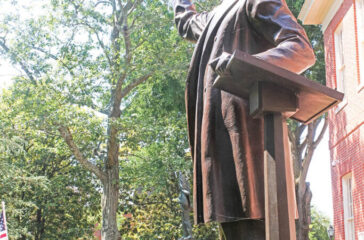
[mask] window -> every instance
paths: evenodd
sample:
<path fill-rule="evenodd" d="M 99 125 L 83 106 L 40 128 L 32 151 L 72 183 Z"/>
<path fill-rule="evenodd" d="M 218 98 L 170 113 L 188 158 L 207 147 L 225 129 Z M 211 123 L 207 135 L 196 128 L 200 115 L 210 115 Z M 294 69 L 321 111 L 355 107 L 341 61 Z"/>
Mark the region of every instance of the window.
<path fill-rule="evenodd" d="M 338 91 L 344 92 L 345 89 L 344 84 L 345 66 L 343 46 L 343 28 L 342 23 L 337 29 L 335 33 L 335 50 L 336 70 L 336 86 Z"/>
<path fill-rule="evenodd" d="M 345 69 L 344 46 L 343 42 L 344 30 L 342 22 L 337 28 L 334 35 L 335 47 L 335 51 L 336 71 L 336 86 L 337 90 L 344 93 L 345 95 Z M 337 113 L 347 104 L 347 100 L 346 96 L 344 96 L 344 100 L 339 104 L 336 110 L 336 114 Z"/>
<path fill-rule="evenodd" d="M 353 209 L 352 188 L 352 173 L 345 175 L 342 179 L 343 196 L 344 214 L 345 234 L 345 240 L 355 240 L 355 235 L 354 214 Z"/>
<path fill-rule="evenodd" d="M 360 79 L 359 78 L 360 85 L 360 90 L 364 85 L 364 0 L 357 0 L 356 3 L 356 11 L 357 21 L 358 41 L 359 59 Z"/>
<path fill-rule="evenodd" d="M 364 240 L 364 232 L 359 232 L 358 235 L 358 240 Z"/>

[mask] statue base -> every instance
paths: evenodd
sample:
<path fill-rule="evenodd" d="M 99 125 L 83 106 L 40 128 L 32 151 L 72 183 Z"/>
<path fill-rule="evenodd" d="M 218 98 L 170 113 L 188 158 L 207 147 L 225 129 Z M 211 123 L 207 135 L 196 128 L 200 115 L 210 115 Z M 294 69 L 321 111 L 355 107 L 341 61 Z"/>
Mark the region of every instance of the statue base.
<path fill-rule="evenodd" d="M 219 224 L 221 225 L 221 230 L 220 228 L 221 233 L 220 240 L 265 240 L 265 224 L 264 220 L 242 220 L 240 221 L 223 223 Z"/>

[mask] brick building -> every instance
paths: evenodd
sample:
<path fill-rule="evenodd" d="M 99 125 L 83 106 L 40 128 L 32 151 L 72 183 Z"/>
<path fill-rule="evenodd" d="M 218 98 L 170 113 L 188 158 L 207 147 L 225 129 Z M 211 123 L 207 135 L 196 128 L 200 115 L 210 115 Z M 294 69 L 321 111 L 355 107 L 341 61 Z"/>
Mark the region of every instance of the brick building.
<path fill-rule="evenodd" d="M 364 0 L 306 0 L 302 8 L 299 18 L 306 24 L 320 24 L 324 35 L 326 68 L 326 78 L 327 86 L 334 88 L 345 93 L 344 101 L 337 107 L 329 112 L 329 141 L 331 164 L 334 216 L 335 240 L 364 240 Z"/>

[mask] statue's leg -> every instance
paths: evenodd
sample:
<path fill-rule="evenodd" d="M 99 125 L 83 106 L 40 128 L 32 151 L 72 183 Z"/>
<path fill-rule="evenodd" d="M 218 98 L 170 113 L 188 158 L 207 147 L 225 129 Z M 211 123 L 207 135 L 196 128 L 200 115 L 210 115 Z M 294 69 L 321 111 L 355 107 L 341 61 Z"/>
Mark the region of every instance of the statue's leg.
<path fill-rule="evenodd" d="M 221 223 L 221 227 L 220 229 L 224 233 L 220 235 L 222 236 L 220 240 L 265 240 L 265 224 L 263 220 L 241 220 L 243 221 L 229 222 L 225 223 Z"/>

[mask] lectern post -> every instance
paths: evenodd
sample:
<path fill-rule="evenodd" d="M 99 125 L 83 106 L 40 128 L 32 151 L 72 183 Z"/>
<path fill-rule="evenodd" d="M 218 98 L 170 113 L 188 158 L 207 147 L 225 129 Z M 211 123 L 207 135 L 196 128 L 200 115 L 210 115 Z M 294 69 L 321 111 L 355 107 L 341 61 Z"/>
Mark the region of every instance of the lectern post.
<path fill-rule="evenodd" d="M 264 114 L 264 144 L 265 150 L 264 169 L 265 200 L 266 240 L 295 240 L 295 219 L 292 213 L 293 205 L 289 203 L 286 177 L 287 169 L 286 162 L 288 157 L 286 153 L 288 150 L 286 145 L 283 140 L 286 132 L 285 118 L 278 112 L 273 113 L 268 113 Z"/>
<path fill-rule="evenodd" d="M 266 240 L 295 240 L 295 217 L 293 213 L 295 210 L 295 203 L 289 200 L 289 190 L 287 184 L 287 173 L 289 173 L 290 167 L 286 165 L 290 162 L 288 145 L 284 140 L 287 135 L 286 117 L 282 116 L 288 112 L 294 112 L 298 110 L 297 98 L 291 90 L 280 87 L 274 84 L 258 81 L 253 86 L 249 92 L 249 98 L 250 112 L 253 117 L 263 117 L 264 119 L 264 178 L 265 198 Z"/>

